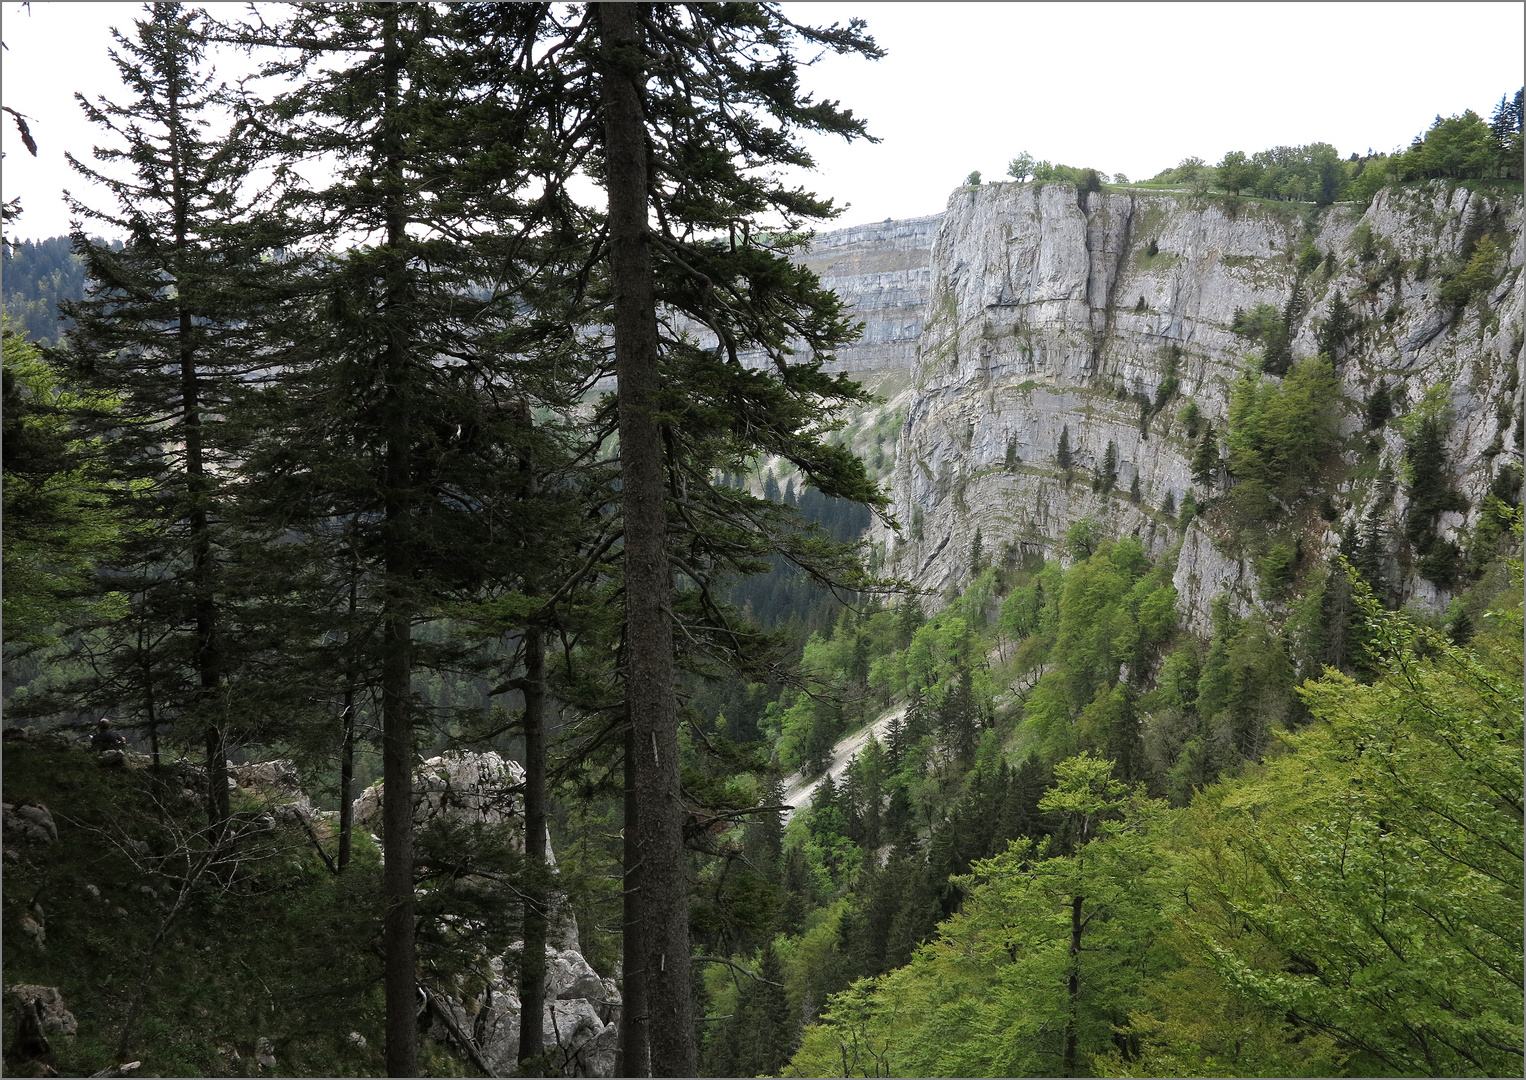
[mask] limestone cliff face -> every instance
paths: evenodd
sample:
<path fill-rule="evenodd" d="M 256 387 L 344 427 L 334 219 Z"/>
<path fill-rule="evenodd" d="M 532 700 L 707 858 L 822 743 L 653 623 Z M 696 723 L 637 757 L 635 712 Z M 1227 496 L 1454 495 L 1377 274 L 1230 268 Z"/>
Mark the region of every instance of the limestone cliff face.
<path fill-rule="evenodd" d="M 825 371 L 876 372 L 913 368 L 923 328 L 931 284 L 932 245 L 943 216 L 934 215 L 920 218 L 893 220 L 829 231 L 816 235 L 808 247 L 797 254 L 798 261 L 815 272 L 825 287 L 838 294 L 853 321 L 864 324 L 859 340 L 839 350 Z M 716 339 L 712 331 L 681 316 L 672 322 L 704 347 L 713 349 Z M 759 367 L 770 364 L 763 352 L 749 349 L 738 357 L 744 365 Z M 613 389 L 612 381 L 600 389 Z"/>
<path fill-rule="evenodd" d="M 864 322 L 864 333 L 856 344 L 840 350 L 830 370 L 862 371 L 913 367 L 922 331 L 931 282 L 931 248 L 943 215 L 936 215 L 833 230 L 817 236 L 802 261 L 844 300 L 855 320 Z"/>
<path fill-rule="evenodd" d="M 1470 524 L 1504 448 L 1514 448 L 1520 408 L 1512 408 L 1522 341 L 1521 202 L 1439 185 L 1383 192 L 1368 208 L 1310 206 L 1124 190 L 1079 197 L 1073 185 L 998 184 L 958 190 L 951 198 L 932 247 L 925 325 L 916 346 L 914 386 L 894 468 L 893 495 L 903 537 L 878 531 L 890 570 L 939 591 L 964 579 L 976 528 L 988 553 L 1008 541 L 1054 554 L 1070 525 L 1089 516 L 1113 536 L 1137 533 L 1157 555 L 1181 544 L 1176 580 L 1186 621 L 1205 629 L 1210 599 L 1226 589 L 1242 609 L 1257 602 L 1253 569 L 1222 554 L 1196 521 L 1183 537 L 1172 514 L 1192 486 L 1189 444 L 1175 415 L 1189 397 L 1222 432 L 1231 383 L 1252 360 L 1253 346 L 1230 330 L 1236 310 L 1267 303 L 1281 309 L 1300 283 L 1308 305 L 1293 324 L 1293 357 L 1309 356 L 1338 291 L 1361 323 L 1336 359 L 1350 435 L 1361 430 L 1363 403 L 1382 379 L 1413 404 L 1430 384 L 1446 384 L 1456 416 L 1447 448 L 1470 514 L 1447 514 L 1442 523 L 1452 536 Z M 1460 310 L 1438 299 L 1442 276 L 1461 269 L 1465 242 L 1489 231 L 1505 250 L 1487 297 Z M 1345 480 L 1336 503 L 1344 516 L 1313 542 L 1334 547 L 1341 522 L 1358 518 L 1373 497 L 1370 480 Z M 1404 442 L 1390 424 L 1358 456 L 1399 469 Z M 1117 482 L 1110 494 L 1095 493 L 1090 482 L 1110 442 L 1116 448 Z M 1448 599 L 1411 574 L 1404 586 L 1407 598 L 1434 607 Z M 1181 388 L 1159 413 L 1140 421 L 1173 370 Z M 1299 273 L 1298 259 L 1310 240 L 1322 258 L 1320 268 Z M 1064 433 L 1076 466 L 1068 483 L 1056 460 Z M 1404 510 L 1402 484 L 1393 513 Z"/>

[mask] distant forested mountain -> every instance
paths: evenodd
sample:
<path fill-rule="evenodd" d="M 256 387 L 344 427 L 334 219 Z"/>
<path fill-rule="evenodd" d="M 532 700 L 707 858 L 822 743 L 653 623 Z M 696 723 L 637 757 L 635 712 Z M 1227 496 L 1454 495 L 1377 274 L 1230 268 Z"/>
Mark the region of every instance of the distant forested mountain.
<path fill-rule="evenodd" d="M 808 632 L 825 630 L 837 620 L 839 605 L 831 595 L 812 582 L 805 574 L 791 567 L 782 556 L 772 556 L 773 572 L 740 580 L 733 590 L 730 600 L 766 628 L 772 629 L 786 623 L 797 622 L 801 640 Z M 871 511 L 864 505 L 823 495 L 814 488 L 805 487 L 797 493 L 793 479 L 788 479 L 782 493 L 775 475 L 771 472 L 765 476 L 764 494 L 769 500 L 796 507 L 805 521 L 818 525 L 836 542 L 852 542 L 862 536 L 870 523 Z"/>
<path fill-rule="evenodd" d="M 86 276 L 83 260 L 72 253 L 72 239 L 66 235 L 40 240 L 27 240 L 6 244 L 3 254 L 3 268 L 0 272 L 0 289 L 4 310 L 13 330 L 44 346 L 60 345 L 63 333 L 73 322 L 59 317 L 58 305 L 62 300 L 81 299 L 85 296 Z M 119 240 L 110 246 L 119 251 L 123 244 Z"/>

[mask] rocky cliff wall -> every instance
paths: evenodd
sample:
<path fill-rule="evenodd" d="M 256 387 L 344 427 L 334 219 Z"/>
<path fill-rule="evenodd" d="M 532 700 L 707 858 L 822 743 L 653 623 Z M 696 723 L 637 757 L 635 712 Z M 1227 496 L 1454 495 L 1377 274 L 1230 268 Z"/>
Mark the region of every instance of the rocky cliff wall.
<path fill-rule="evenodd" d="M 1449 459 L 1472 510 L 1442 519 L 1449 536 L 1466 530 L 1493 475 L 1500 447 L 1514 447 L 1521 421 L 1514 399 L 1522 344 L 1521 201 L 1439 183 L 1382 192 L 1368 208 L 1313 206 L 1125 190 L 1092 193 L 1082 201 L 1072 185 L 997 184 L 957 190 L 936 225 L 924 328 L 917 341 L 913 388 L 891 490 L 903 535 L 877 531 L 890 570 L 939 592 L 963 580 L 977 527 L 989 553 L 1007 541 L 1054 554 L 1070 525 L 1089 516 L 1113 536 L 1137 533 L 1157 555 L 1182 544 L 1175 580 L 1188 624 L 1205 629 L 1211 597 L 1227 590 L 1241 609 L 1257 603 L 1253 570 L 1222 553 L 1198 521 L 1181 534 L 1172 513 L 1192 486 L 1189 442 L 1174 415 L 1188 397 L 1222 432 L 1231 383 L 1252 359 L 1253 346 L 1230 329 L 1236 312 L 1267 303 L 1281 309 L 1300 282 L 1309 302 L 1293 326 L 1293 357 L 1309 356 L 1338 291 L 1361 323 L 1337 361 L 1347 435 L 1361 430 L 1363 404 L 1381 379 L 1391 383 L 1400 402 L 1416 402 L 1429 384 L 1447 385 L 1456 418 L 1448 442 Z M 1460 270 L 1464 249 L 1489 230 L 1507 251 L 1485 296 L 1460 310 L 1438 298 L 1444 273 Z M 867 283 L 876 257 L 868 232 L 844 229 L 841 241 L 811 252 L 843 280 Z M 1313 542 L 1334 548 L 1341 525 L 1360 516 L 1372 497 L 1369 470 L 1353 469 L 1339 492 L 1342 517 Z M 1400 470 L 1403 440 L 1391 424 L 1361 454 Z M 1117 484 L 1109 495 L 1094 492 L 1089 480 L 1111 441 L 1117 450 Z M 1180 393 L 1143 424 L 1140 400 L 1153 401 L 1173 368 Z M 1411 574 L 1404 583 L 1406 598 L 1434 608 L 1448 598 Z M 1056 461 L 1062 433 L 1067 433 L 1076 467 L 1069 482 Z M 1321 256 L 1320 269 L 1300 271 L 1297 264 L 1309 241 Z M 867 346 L 887 358 L 906 345 L 899 340 Z M 883 258 L 911 257 L 911 233 Z"/>
<path fill-rule="evenodd" d="M 818 234 L 799 261 L 817 273 L 823 285 L 837 294 L 854 320 L 863 323 L 863 333 L 857 342 L 840 349 L 825 370 L 860 372 L 913 368 L 923 328 L 931 283 L 932 246 L 943 216 L 936 215 L 849 227 Z M 698 341 L 713 346 L 714 335 L 696 324 L 684 324 Z M 759 367 L 767 362 L 761 352 L 750 351 L 741 354 L 742 363 Z"/>
<path fill-rule="evenodd" d="M 844 300 L 854 319 L 864 322 L 864 333 L 858 342 L 837 352 L 837 360 L 828 370 L 863 371 L 913 367 L 922 330 L 932 279 L 932 248 L 942 214 L 912 219 L 891 220 L 818 234 L 802 261 Z"/>

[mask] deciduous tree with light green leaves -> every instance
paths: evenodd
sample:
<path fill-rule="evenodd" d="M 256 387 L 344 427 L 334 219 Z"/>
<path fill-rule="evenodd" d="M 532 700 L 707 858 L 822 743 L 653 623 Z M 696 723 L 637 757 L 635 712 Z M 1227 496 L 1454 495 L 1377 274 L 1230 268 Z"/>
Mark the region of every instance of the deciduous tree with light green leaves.
<path fill-rule="evenodd" d="M 1235 194 L 1239 193 L 1242 188 L 1253 186 L 1257 178 L 1258 169 L 1250 163 L 1245 152 L 1236 150 L 1226 153 L 1217 167 L 1217 175 L 1219 186 Z"/>
<path fill-rule="evenodd" d="M 1112 763 L 1085 753 L 1056 765 L 1056 781 L 1039 806 L 1062 820 L 1061 837 L 1039 852 L 1026 837 L 1011 844 L 1005 853 L 976 864 L 974 874 L 958 882 L 970 891 L 963 911 L 943 924 L 940 939 L 919 951 L 910 965 L 876 981 L 864 981 L 833 1000 L 822 1024 L 809 1029 L 787 1075 L 1054 1076 L 1092 1075 L 1091 1056 L 1113 1048 L 1113 1030 L 1143 998 L 1142 987 L 1174 963 L 1159 943 L 1164 927 L 1165 866 L 1154 850 L 1152 832 L 1166 814 L 1165 806 L 1112 776 Z"/>
<path fill-rule="evenodd" d="M 1157 567 L 1153 573 L 1138 539 L 1129 537 L 1115 543 L 1104 541 L 1091 556 L 1075 564 L 1065 576 L 1054 640 L 1046 658 L 1050 668 L 1039 680 L 1025 706 L 1024 724 L 1033 743 L 1058 758 L 1090 746 L 1101 749 L 1110 743 L 1108 719 L 1117 717 L 1117 709 L 1099 700 L 1112 694 L 1126 663 L 1135 674 L 1175 629 L 1175 589 L 1170 585 L 1169 567 Z M 1096 705 L 1084 722 L 1082 714 Z"/>
<path fill-rule="evenodd" d="M 967 891 L 963 906 L 905 966 L 834 995 L 784 1075 L 1108 1075 L 1141 1076 L 1517 1075 L 1521 1068 L 1522 616 L 1519 599 L 1492 613 L 1467 649 L 1379 605 L 1354 575 L 1349 584 L 1364 623 L 1371 660 L 1367 685 L 1332 668 L 1300 690 L 1311 716 L 1216 784 L 1204 777 L 1188 808 L 1173 812 L 1117 780 L 1117 764 L 1084 753 L 1056 765 L 1056 783 L 1040 803 L 1054 832 L 1043 845 L 1024 838 L 954 883 Z M 1175 691 L 1141 696 L 1137 707 L 1154 724 L 1166 708 L 1227 717 L 1237 696 L 1253 706 L 1258 684 L 1240 673 L 1255 653 L 1281 655 L 1262 627 L 1220 615 L 1221 630 L 1199 677 L 1191 648 L 1177 650 L 1167 664 Z M 1106 548 L 1065 574 L 1068 591 L 1084 566 L 1109 558 Z"/>
<path fill-rule="evenodd" d="M 1300 690 L 1317 722 L 1283 738 L 1289 749 L 1255 775 L 1206 790 L 1189 811 L 1202 838 L 1189 853 L 1183 922 L 1201 944 L 1206 964 L 1242 997 L 1310 1032 L 1326 1035 L 1349 1056 L 1349 1073 L 1443 1076 L 1520 1074 L 1522 1067 L 1522 627 L 1520 606 L 1490 614 L 1493 628 L 1465 650 L 1402 614 L 1384 611 L 1358 579 L 1352 584 L 1374 642 L 1380 676 L 1368 686 L 1332 669 Z"/>
<path fill-rule="evenodd" d="M 1034 172 L 1035 160 L 1029 152 L 1023 151 L 1010 161 L 1007 168 L 1007 175 L 1019 183 L 1026 181 Z"/>
<path fill-rule="evenodd" d="M 68 420 L 70 413 L 84 406 L 98 412 L 109 412 L 107 400 L 70 391 L 34 344 L 12 331 L 7 321 L 3 332 L 4 456 L 4 628 L 8 658 L 55 646 L 62 628 L 79 621 L 92 606 L 101 617 L 120 615 L 125 599 L 116 593 L 96 594 L 95 566 L 115 550 L 121 535 L 120 519 L 107 507 L 105 480 Z"/>

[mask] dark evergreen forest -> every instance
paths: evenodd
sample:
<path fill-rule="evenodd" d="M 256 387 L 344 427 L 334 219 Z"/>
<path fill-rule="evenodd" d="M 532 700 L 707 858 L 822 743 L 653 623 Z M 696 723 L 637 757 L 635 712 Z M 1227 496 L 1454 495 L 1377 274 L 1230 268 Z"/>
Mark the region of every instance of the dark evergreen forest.
<path fill-rule="evenodd" d="M 85 261 L 74 256 L 71 237 L 62 236 L 36 241 L 6 242 L 0 266 L 5 316 L 12 331 L 44 348 L 60 345 L 73 321 L 59 313 L 61 302 L 83 300 L 86 287 Z M 109 246 L 120 249 L 121 242 Z"/>

